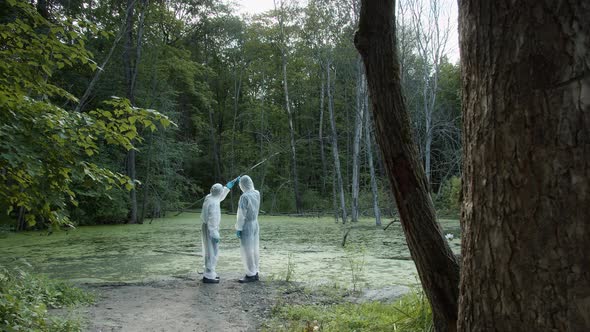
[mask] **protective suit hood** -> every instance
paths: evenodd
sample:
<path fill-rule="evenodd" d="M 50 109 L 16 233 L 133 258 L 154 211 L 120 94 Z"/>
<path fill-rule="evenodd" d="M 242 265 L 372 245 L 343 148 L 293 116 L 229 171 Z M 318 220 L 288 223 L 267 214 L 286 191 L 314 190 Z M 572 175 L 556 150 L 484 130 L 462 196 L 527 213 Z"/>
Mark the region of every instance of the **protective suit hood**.
<path fill-rule="evenodd" d="M 252 179 L 247 175 L 245 175 L 241 177 L 239 183 L 240 188 L 242 191 L 243 192 L 251 191 L 255 189 L 254 186 Z"/>
<path fill-rule="evenodd" d="M 212 196 L 216 197 L 221 195 L 223 191 L 223 187 L 221 184 L 217 183 L 213 185 L 210 190 L 211 196 Z"/>

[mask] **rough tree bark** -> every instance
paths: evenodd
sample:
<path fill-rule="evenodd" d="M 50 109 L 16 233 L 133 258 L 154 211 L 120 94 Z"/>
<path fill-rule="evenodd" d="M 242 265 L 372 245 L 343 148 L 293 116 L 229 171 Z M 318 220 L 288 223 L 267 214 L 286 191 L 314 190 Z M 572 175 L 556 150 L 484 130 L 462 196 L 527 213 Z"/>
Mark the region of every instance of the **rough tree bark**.
<path fill-rule="evenodd" d="M 586 1 L 459 1 L 461 65 L 463 71 L 462 104 L 464 127 L 463 206 L 462 210 L 463 246 L 462 280 L 460 288 L 459 331 L 590 331 L 590 142 L 590 4 Z"/>
<path fill-rule="evenodd" d="M 372 105 L 373 116 L 376 126 L 376 136 L 382 152 L 389 180 L 393 189 L 405 235 L 411 255 L 416 265 L 422 285 L 432 307 L 434 323 L 437 331 L 456 331 L 459 273 L 458 262 L 447 243 L 437 222 L 424 170 L 418 158 L 417 148 L 413 140 L 409 116 L 402 96 L 399 67 L 396 49 L 394 4 L 394 0 L 363 0 L 362 4 L 358 30 L 355 36 L 355 44 L 364 61 Z"/>

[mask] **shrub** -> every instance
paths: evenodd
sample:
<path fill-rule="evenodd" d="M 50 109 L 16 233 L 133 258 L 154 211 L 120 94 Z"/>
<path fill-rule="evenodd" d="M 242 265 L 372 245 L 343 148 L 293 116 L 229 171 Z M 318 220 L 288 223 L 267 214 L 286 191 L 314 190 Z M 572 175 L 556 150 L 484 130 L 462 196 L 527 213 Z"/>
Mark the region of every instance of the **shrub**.
<path fill-rule="evenodd" d="M 41 276 L 30 273 L 26 267 L 7 268 L 0 265 L 0 330 L 5 331 L 79 331 L 81 327 L 79 321 L 61 319 L 53 317 L 49 317 L 47 309 L 93 302 L 94 299 L 92 295 L 63 281 L 53 281 Z"/>
<path fill-rule="evenodd" d="M 460 195 L 461 191 L 461 179 L 458 177 L 453 177 L 448 180 L 442 185 L 441 189 L 435 198 L 435 202 L 437 211 L 442 215 L 449 216 L 455 216 L 459 215 L 460 211 L 461 201 Z"/>

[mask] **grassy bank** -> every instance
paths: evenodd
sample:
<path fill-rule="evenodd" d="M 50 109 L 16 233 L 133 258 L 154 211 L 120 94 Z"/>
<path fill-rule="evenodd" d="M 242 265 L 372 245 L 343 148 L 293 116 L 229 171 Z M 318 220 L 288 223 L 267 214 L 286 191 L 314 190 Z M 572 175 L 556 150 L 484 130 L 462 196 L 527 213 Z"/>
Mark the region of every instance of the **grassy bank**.
<path fill-rule="evenodd" d="M 400 331 L 426 332 L 433 331 L 431 309 L 423 293 L 418 291 L 412 291 L 393 303 L 376 302 L 327 304 L 299 304 L 295 305 L 287 304 L 279 304 L 273 309 L 272 318 L 265 323 L 263 331 L 283 331 L 287 332 L 314 331 L 336 332 L 343 331 L 381 331 L 385 332 Z"/>

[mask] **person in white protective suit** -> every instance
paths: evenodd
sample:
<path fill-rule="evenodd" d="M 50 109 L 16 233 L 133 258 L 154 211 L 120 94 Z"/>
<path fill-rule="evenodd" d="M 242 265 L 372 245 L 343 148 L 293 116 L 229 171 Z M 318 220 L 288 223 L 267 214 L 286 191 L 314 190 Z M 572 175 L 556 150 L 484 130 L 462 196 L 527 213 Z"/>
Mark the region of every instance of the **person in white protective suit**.
<path fill-rule="evenodd" d="M 226 197 L 235 182 L 239 180 L 239 176 L 236 180 L 228 182 L 225 187 L 218 183 L 214 184 L 211 188 L 210 193 L 206 197 L 204 201 L 201 213 L 202 227 L 202 236 L 203 254 L 205 262 L 205 270 L 202 281 L 205 283 L 219 283 L 219 278 L 215 270 L 217 264 L 219 252 L 219 244 L 220 240 L 219 227 L 221 216 L 220 204 Z"/>
<path fill-rule="evenodd" d="M 259 231 L 258 216 L 260 204 L 260 195 L 259 191 L 255 190 L 252 179 L 249 176 L 245 175 L 239 179 L 239 186 L 243 193 L 239 200 L 237 213 L 236 234 L 240 241 L 241 258 L 247 275 L 238 281 L 241 283 L 259 281 Z"/>

